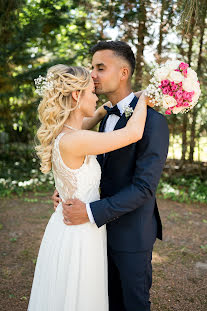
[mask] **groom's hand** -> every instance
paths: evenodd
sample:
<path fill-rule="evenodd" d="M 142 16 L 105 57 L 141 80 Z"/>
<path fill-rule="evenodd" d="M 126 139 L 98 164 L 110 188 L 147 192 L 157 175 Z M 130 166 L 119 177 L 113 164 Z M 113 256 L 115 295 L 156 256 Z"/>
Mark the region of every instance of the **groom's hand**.
<path fill-rule="evenodd" d="M 55 189 L 55 190 L 52 197 L 53 202 L 54 206 L 55 211 L 58 205 L 62 200 L 60 199 L 58 191 Z"/>
<path fill-rule="evenodd" d="M 64 223 L 67 225 L 77 225 L 89 222 L 89 220 L 86 208 L 86 204 L 81 201 L 77 199 L 70 199 L 63 203 L 62 202 L 63 209 Z"/>

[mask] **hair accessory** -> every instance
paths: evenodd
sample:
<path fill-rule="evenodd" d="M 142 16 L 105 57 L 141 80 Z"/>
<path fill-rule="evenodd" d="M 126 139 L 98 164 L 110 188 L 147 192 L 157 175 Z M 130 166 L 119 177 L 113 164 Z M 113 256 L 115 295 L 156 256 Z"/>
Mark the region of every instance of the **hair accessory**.
<path fill-rule="evenodd" d="M 43 95 L 45 91 L 52 90 L 54 87 L 54 81 L 52 79 L 54 78 L 54 74 L 52 73 L 48 73 L 46 77 L 44 77 L 40 75 L 39 76 L 38 78 L 34 79 L 36 89 L 36 93 L 40 96 L 42 96 Z"/>

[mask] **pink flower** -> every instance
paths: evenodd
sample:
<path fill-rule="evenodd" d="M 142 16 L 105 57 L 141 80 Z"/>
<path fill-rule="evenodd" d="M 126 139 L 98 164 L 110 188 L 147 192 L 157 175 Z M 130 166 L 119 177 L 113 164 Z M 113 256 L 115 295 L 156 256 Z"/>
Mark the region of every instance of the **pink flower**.
<path fill-rule="evenodd" d="M 182 82 L 181 82 L 177 84 L 180 85 L 178 86 L 182 87 Z"/>
<path fill-rule="evenodd" d="M 187 77 L 187 69 L 186 69 L 185 70 L 184 69 L 182 73 L 186 79 Z"/>
<path fill-rule="evenodd" d="M 166 115 L 171 115 L 171 109 L 167 109 L 165 112 Z"/>
<path fill-rule="evenodd" d="M 190 102 L 192 102 L 192 97 L 194 96 L 195 92 L 193 91 L 191 92 L 187 92 L 188 94 L 186 99 Z"/>
<path fill-rule="evenodd" d="M 181 105 L 182 107 L 183 102 L 183 98 L 179 98 L 176 100 L 180 108 Z"/>
<path fill-rule="evenodd" d="M 173 96 L 175 94 L 171 91 L 169 91 L 168 95 L 171 96 Z"/>
<path fill-rule="evenodd" d="M 189 103 L 188 102 L 184 102 L 183 105 L 183 107 L 188 107 L 189 105 Z"/>
<path fill-rule="evenodd" d="M 162 91 L 163 91 L 163 94 L 168 94 L 170 90 L 170 88 L 168 87 L 164 87 Z"/>
<path fill-rule="evenodd" d="M 181 62 L 179 66 L 179 67 L 181 70 L 185 70 L 190 66 L 186 63 Z"/>
<path fill-rule="evenodd" d="M 175 83 L 174 85 L 171 86 L 171 90 L 174 91 L 176 91 L 178 87 Z"/>
<path fill-rule="evenodd" d="M 167 80 L 162 80 L 161 83 L 162 86 L 165 87 L 169 85 L 169 80 L 165 79 Z"/>
<path fill-rule="evenodd" d="M 173 70 L 176 71 L 180 72 L 180 70 L 178 69 Z"/>
<path fill-rule="evenodd" d="M 183 93 L 183 91 L 181 90 L 177 90 L 179 91 L 175 92 L 175 98 L 177 99 L 182 97 Z"/>
<path fill-rule="evenodd" d="M 189 100 L 191 96 L 190 96 L 189 92 L 185 91 L 183 93 L 183 99 L 185 100 Z"/>

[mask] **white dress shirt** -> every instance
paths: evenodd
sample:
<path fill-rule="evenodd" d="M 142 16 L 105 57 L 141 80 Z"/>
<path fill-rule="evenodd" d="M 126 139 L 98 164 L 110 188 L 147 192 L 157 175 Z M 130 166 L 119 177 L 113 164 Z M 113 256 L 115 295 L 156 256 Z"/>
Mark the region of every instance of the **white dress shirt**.
<path fill-rule="evenodd" d="M 116 125 L 116 124 L 120 118 L 116 115 L 113 114 L 109 115 L 108 119 L 107 119 L 105 127 L 104 132 L 109 132 L 113 131 Z M 129 106 L 134 97 L 135 96 L 133 92 L 126 97 L 117 103 L 117 106 L 120 111 L 121 116 L 124 112 L 127 106 Z M 95 222 L 90 206 L 89 202 L 86 206 L 88 216 L 91 223 L 95 223 Z"/>

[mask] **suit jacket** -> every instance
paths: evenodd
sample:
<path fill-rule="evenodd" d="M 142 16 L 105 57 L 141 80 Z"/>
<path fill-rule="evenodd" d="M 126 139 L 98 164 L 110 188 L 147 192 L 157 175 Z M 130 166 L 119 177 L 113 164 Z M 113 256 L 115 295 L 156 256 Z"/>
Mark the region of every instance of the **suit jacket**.
<path fill-rule="evenodd" d="M 126 251 L 131 252 L 151 250 L 157 237 L 162 240 L 162 226 L 156 201 L 155 194 L 167 156 L 169 143 L 169 132 L 166 120 L 163 115 L 148 107 L 146 123 L 142 139 L 136 143 L 134 143 L 119 149 L 97 157 L 102 169 L 101 186 L 101 200 L 90 203 L 91 210 L 98 228 L 107 223 L 107 234 L 108 246 L 112 249 L 118 251 Z M 126 125 L 127 119 L 124 113 L 117 123 L 114 130 L 122 128 Z M 99 131 L 103 132 L 108 115 L 101 122 Z M 134 109 L 138 101 L 135 96 L 130 105 Z"/>

